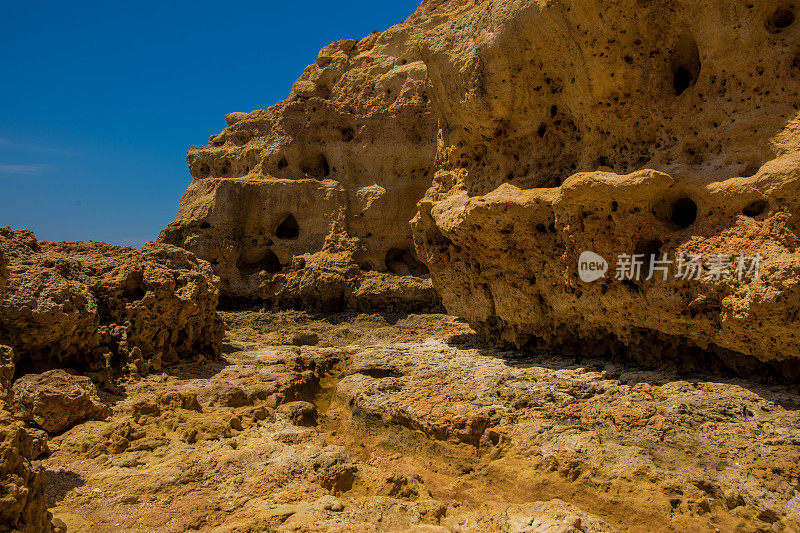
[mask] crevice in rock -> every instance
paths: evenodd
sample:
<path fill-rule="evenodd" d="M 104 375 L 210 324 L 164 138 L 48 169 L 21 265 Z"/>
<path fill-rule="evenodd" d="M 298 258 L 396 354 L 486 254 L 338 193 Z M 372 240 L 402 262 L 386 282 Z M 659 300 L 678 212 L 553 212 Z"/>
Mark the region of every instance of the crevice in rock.
<path fill-rule="evenodd" d="M 646 278 L 649 274 L 650 269 L 654 259 L 659 259 L 661 255 L 661 249 L 663 245 L 662 241 L 658 239 L 651 239 L 638 242 L 635 248 L 634 254 L 643 255 L 643 263 L 642 278 Z"/>

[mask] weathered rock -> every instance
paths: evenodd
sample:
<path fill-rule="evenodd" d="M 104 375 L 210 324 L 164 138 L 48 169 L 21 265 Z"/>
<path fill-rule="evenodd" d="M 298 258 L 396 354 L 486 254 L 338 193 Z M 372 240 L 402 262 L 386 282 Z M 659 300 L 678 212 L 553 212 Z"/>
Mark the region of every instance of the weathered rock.
<path fill-rule="evenodd" d="M 7 260 L 4 254 L 0 250 L 0 301 L 1 303 L 5 296 L 7 282 L 8 280 L 9 274 L 7 266 Z"/>
<path fill-rule="evenodd" d="M 284 404 L 278 407 L 277 414 L 288 420 L 294 424 L 300 426 L 314 426 L 317 422 L 317 411 L 315 406 L 309 402 L 301 401 L 297 401 Z"/>
<path fill-rule="evenodd" d="M 46 511 L 45 494 L 45 470 L 37 463 L 32 462 L 46 451 L 46 440 L 42 441 L 41 437 L 31 433 L 16 420 L 10 411 L 11 391 L 11 379 L 14 373 L 13 352 L 9 347 L 0 346 L 0 532 L 9 530 L 34 533 L 50 531 L 50 514 Z"/>
<path fill-rule="evenodd" d="M 228 128 L 211 138 L 208 147 L 190 149 L 187 158 L 193 179 L 182 199 L 176 221 L 163 231 L 158 241 L 179 245 L 210 261 L 220 279 L 224 303 L 268 302 L 277 306 L 300 307 L 407 310 L 440 308 L 440 302 L 428 279 L 427 268 L 415 258 L 409 222 L 416 211 L 416 204 L 432 182 L 431 164 L 435 156 L 437 121 L 425 89 L 426 68 L 417 46 L 415 25 L 401 25 L 380 34 L 375 33 L 359 41 L 338 41 L 324 48 L 293 87 L 290 98 L 266 110 L 227 115 Z"/>
<path fill-rule="evenodd" d="M 94 384 L 88 377 L 72 375 L 62 370 L 52 370 L 41 374 L 28 374 L 16 380 L 13 385 L 14 409 L 19 419 L 34 423 L 49 433 L 60 433 L 79 423 L 89 420 L 105 420 L 110 412 L 107 406 L 100 401 Z"/>
<path fill-rule="evenodd" d="M 8 411 L 0 409 L 0 529 L 27 532 L 51 531 L 50 516 L 46 509 L 45 496 L 45 472 L 38 464 L 33 464 L 31 460 L 35 453 L 33 444 L 29 436 Z"/>
<path fill-rule="evenodd" d="M 742 374 L 800 378 L 800 334 L 796 320 L 800 307 L 798 108 L 800 104 L 800 72 L 796 46 L 799 25 L 792 5 L 765 1 L 748 3 L 676 0 L 668 2 L 561 0 L 550 2 L 482 2 L 449 17 L 449 31 L 428 35 L 424 45 L 431 95 L 442 122 L 435 180 L 413 223 L 416 245 L 449 312 L 465 318 L 485 338 L 527 349 L 601 355 L 625 355 L 651 364 L 665 357 L 685 368 L 728 368 Z M 706 264 L 717 254 L 733 255 L 729 279 L 677 280 L 675 265 L 665 281 L 658 270 L 653 280 L 614 280 L 618 254 L 642 254 L 645 278 L 653 256 L 699 255 Z M 583 251 L 595 251 L 611 263 L 609 272 L 601 282 L 585 283 L 578 278 L 578 259 Z M 759 279 L 738 279 L 735 270 L 739 255 L 763 257 Z M 759 363 L 769 363 L 775 369 L 767 372 Z"/>
<path fill-rule="evenodd" d="M 184 250 L 172 246 L 147 243 L 142 251 L 100 243 L 58 243 L 38 242 L 28 230 L 14 231 L 0 228 L 0 248 L 10 261 L 10 278 L 5 301 L 0 306 L 0 342 L 14 347 L 18 372 L 46 370 L 57 367 L 72 367 L 84 372 L 132 371 L 144 373 L 181 359 L 219 355 L 223 328 L 216 311 L 218 293 L 210 266 Z"/>
<path fill-rule="evenodd" d="M 289 99 L 267 110 L 228 115 L 228 127 L 206 147 L 190 149 L 188 160 L 194 180 L 183 197 L 177 220 L 159 236 L 212 262 L 228 299 L 296 306 L 411 309 L 436 303 L 424 274 L 428 269 L 448 311 L 468 319 L 482 337 L 534 350 L 561 350 L 626 356 L 650 363 L 666 357 L 686 367 L 727 368 L 742 374 L 764 373 L 762 362 L 784 377 L 800 377 L 800 340 L 793 320 L 799 305 L 797 110 L 800 105 L 796 6 L 765 1 L 747 3 L 678 0 L 659 2 L 585 0 L 472 2 L 426 0 L 407 22 L 359 41 L 342 41 L 325 48 L 292 89 Z M 613 261 L 621 254 L 643 254 L 646 278 L 652 255 L 683 253 L 712 261 L 712 254 L 763 255 L 760 279 L 615 281 Z M 603 282 L 582 283 L 576 273 L 581 252 L 592 251 L 613 262 Z M 406 222 L 429 184 L 413 223 L 417 258 L 409 244 Z"/>
<path fill-rule="evenodd" d="M 45 462 L 54 486 L 65 487 L 53 510 L 73 531 L 87 529 L 81 524 L 113 524 L 116 530 L 169 532 L 191 530 L 324 532 L 329 531 L 796 531 L 800 526 L 796 489 L 800 466 L 800 411 L 796 387 L 763 384 L 711 375 L 682 379 L 672 370 L 654 370 L 603 360 L 577 362 L 571 357 L 538 356 L 484 347 L 467 347 L 441 341 L 470 331 L 462 322 L 446 316 L 420 315 L 387 321 L 382 314 L 323 317 L 283 311 L 268 326 L 262 313 L 243 313 L 227 333 L 232 344 L 246 332 L 250 351 L 227 351 L 225 362 L 177 365 L 168 373 L 128 381 L 108 421 L 84 423 L 52 439 L 55 452 Z M 259 344 L 271 327 L 285 335 L 308 330 L 310 323 L 326 346 L 287 347 L 283 342 Z M 302 397 L 316 401 L 317 425 L 308 428 L 289 423 L 283 413 Z M 257 316 L 263 329 L 256 336 L 243 324 Z M 356 338 L 339 335 L 342 328 L 371 332 Z M 241 393 L 216 395 L 227 383 Z"/>
<path fill-rule="evenodd" d="M 313 346 L 319 343 L 319 337 L 316 333 L 310 332 L 305 332 L 303 333 L 298 333 L 292 337 L 292 344 L 296 346 Z"/>

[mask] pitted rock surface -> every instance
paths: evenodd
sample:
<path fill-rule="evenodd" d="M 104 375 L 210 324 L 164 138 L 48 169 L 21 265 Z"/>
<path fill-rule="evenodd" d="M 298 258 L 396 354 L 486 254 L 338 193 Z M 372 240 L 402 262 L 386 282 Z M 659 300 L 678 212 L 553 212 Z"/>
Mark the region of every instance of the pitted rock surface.
<path fill-rule="evenodd" d="M 39 242 L 28 230 L 14 231 L 0 228 L 0 248 L 8 259 L 10 275 L 5 299 L 0 306 L 0 342 L 14 347 L 18 373 L 70 367 L 101 381 L 115 373 L 130 372 L 143 374 L 182 359 L 215 356 L 220 353 L 223 330 L 222 323 L 216 311 L 218 293 L 210 266 L 184 250 L 168 245 L 146 244 L 142 251 L 101 243 L 59 243 Z"/>

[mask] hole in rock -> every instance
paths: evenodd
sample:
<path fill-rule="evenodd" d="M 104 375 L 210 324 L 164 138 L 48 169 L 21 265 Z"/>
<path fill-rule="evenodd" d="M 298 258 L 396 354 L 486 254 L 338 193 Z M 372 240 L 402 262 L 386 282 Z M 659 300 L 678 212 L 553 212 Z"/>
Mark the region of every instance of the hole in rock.
<path fill-rule="evenodd" d="M 283 157 L 279 160 L 278 164 L 278 168 L 279 170 L 283 170 L 287 168 L 288 166 L 288 162 L 286 158 L 284 157 Z"/>
<path fill-rule="evenodd" d="M 247 258 L 244 253 L 237 261 L 237 267 L 243 275 L 251 275 L 263 271 L 273 274 L 281 271 L 281 264 L 276 254 L 270 250 L 265 250 L 260 257 L 253 259 Z"/>
<path fill-rule="evenodd" d="M 672 205 L 672 207 L 670 219 L 672 223 L 683 229 L 690 227 L 696 220 L 698 213 L 698 209 L 696 203 L 689 198 L 682 198 L 675 201 Z"/>
<path fill-rule="evenodd" d="M 350 142 L 354 139 L 355 135 L 355 130 L 351 127 L 345 127 L 340 130 L 341 132 L 342 140 L 345 142 Z"/>
<path fill-rule="evenodd" d="M 123 297 L 128 300 L 134 301 L 138 301 L 144 298 L 146 294 L 146 290 L 142 287 L 137 285 L 133 287 L 127 287 L 123 292 Z"/>
<path fill-rule="evenodd" d="M 699 51 L 696 43 L 692 37 L 684 36 L 681 40 L 673 56 L 672 71 L 672 79 L 674 91 L 676 95 L 680 95 L 696 84 L 700 74 L 701 66 Z"/>
<path fill-rule="evenodd" d="M 763 214 L 767 209 L 769 205 L 767 201 L 763 200 L 757 200 L 747 205 L 742 211 L 744 215 L 749 217 L 754 218 Z"/>
<path fill-rule="evenodd" d="M 753 164 L 748 165 L 744 170 L 742 174 L 742 177 L 751 177 L 755 175 L 759 172 L 761 168 L 760 164 L 753 163 Z"/>
<path fill-rule="evenodd" d="M 293 240 L 299 238 L 299 225 L 295 217 L 290 213 L 279 225 L 276 229 L 275 234 L 278 238 L 286 240 Z"/>
<path fill-rule="evenodd" d="M 146 293 L 146 288 L 145 290 L 143 272 L 135 271 L 128 276 L 123 287 L 122 294 L 123 298 L 130 301 L 138 301 L 143 299 Z"/>
<path fill-rule="evenodd" d="M 674 87 L 676 95 L 680 95 L 693 85 L 695 80 L 693 74 L 685 68 L 681 66 L 682 67 L 678 67 L 674 75 Z"/>
<path fill-rule="evenodd" d="M 303 173 L 316 178 L 323 178 L 330 175 L 330 168 L 329 163 L 324 154 L 318 154 L 317 156 L 310 159 L 302 166 L 301 170 Z"/>
<path fill-rule="evenodd" d="M 211 225 L 210 223 L 206 221 L 202 221 L 200 224 L 200 228 L 203 229 L 208 229 L 212 226 Z"/>
<path fill-rule="evenodd" d="M 796 17 L 793 8 L 784 6 L 777 9 L 767 20 L 765 24 L 767 30 L 771 33 L 775 34 L 795 23 Z"/>
<path fill-rule="evenodd" d="M 385 261 L 387 270 L 393 274 L 402 275 L 423 276 L 429 273 L 428 267 L 418 260 L 409 250 L 398 248 L 392 248 L 387 251 Z"/>
<path fill-rule="evenodd" d="M 646 278 L 649 274 L 650 269 L 654 256 L 657 260 L 661 255 L 661 248 L 663 244 L 661 240 L 655 239 L 650 240 L 645 240 L 638 242 L 635 248 L 634 254 L 639 254 L 644 255 L 641 276 L 642 278 Z"/>

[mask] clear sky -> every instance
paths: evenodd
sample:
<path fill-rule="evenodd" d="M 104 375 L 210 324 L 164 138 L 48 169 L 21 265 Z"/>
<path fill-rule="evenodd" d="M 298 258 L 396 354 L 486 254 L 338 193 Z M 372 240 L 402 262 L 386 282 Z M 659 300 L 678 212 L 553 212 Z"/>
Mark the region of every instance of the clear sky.
<path fill-rule="evenodd" d="M 337 39 L 362 37 L 401 22 L 413 12 L 419 0 L 374 1 L 344 0 L 329 2 L 172 1 L 106 2 L 59 1 L 3 2 L 0 29 L 0 226 L 32 229 L 41 240 L 96 240 L 138 246 L 154 238 L 174 218 L 180 196 L 190 181 L 184 155 L 190 145 L 206 146 L 209 136 L 225 128 L 225 113 L 265 108 L 287 97 L 291 86 L 322 47 Z"/>

